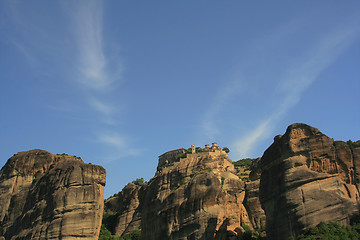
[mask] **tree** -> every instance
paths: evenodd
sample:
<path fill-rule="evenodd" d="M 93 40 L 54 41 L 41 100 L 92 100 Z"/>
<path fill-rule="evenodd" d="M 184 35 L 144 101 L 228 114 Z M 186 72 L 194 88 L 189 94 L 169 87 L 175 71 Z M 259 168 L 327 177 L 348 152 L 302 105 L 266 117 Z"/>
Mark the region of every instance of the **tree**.
<path fill-rule="evenodd" d="M 99 240 L 119 240 L 122 238 L 112 235 L 111 233 L 103 224 L 101 227 L 99 238 Z"/>
<path fill-rule="evenodd" d="M 322 222 L 315 227 L 308 229 L 307 231 L 296 238 L 298 240 L 303 240 L 324 239 L 335 240 L 339 239 L 344 240 L 355 240 L 360 239 L 360 234 L 357 227 L 359 226 L 358 224 L 354 226 L 343 226 L 336 222 L 331 222 L 327 224 L 326 224 Z"/>
<path fill-rule="evenodd" d="M 227 153 L 231 152 L 230 151 L 228 147 L 223 147 L 223 149 L 221 149 Z"/>
<path fill-rule="evenodd" d="M 138 178 L 135 180 L 131 182 L 134 184 L 140 186 L 144 184 L 144 178 Z"/>

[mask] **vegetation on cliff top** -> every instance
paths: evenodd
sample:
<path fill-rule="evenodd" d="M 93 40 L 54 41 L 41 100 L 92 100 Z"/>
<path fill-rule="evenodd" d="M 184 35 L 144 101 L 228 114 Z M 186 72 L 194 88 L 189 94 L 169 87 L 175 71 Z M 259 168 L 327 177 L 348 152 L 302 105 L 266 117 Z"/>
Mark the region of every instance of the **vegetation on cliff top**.
<path fill-rule="evenodd" d="M 249 175 L 251 171 L 251 167 L 254 160 L 256 160 L 257 159 L 246 158 L 244 159 L 243 159 L 233 162 L 235 168 L 237 172 L 237 176 L 243 181 L 245 182 L 249 181 Z"/>
<path fill-rule="evenodd" d="M 138 178 L 135 180 L 131 182 L 134 184 L 140 186 L 144 184 L 144 178 Z"/>
<path fill-rule="evenodd" d="M 80 159 L 82 158 L 75 155 L 71 155 L 64 153 L 61 154 L 56 154 L 56 156 L 72 156 L 78 159 Z"/>
<path fill-rule="evenodd" d="M 349 140 L 346 142 L 349 147 L 351 150 L 352 151 L 353 151 L 355 147 L 359 147 L 360 145 L 360 141 L 353 142 L 352 140 Z"/>

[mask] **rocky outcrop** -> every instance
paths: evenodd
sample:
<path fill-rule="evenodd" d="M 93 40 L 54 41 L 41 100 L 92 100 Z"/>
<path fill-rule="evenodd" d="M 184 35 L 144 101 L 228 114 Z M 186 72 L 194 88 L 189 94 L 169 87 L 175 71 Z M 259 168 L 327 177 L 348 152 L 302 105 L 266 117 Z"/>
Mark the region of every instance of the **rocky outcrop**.
<path fill-rule="evenodd" d="M 263 157 L 253 161 L 248 182 L 242 182 L 236 174 L 233 164 L 225 152 L 219 150 L 207 152 L 187 152 L 186 158 L 176 158 L 158 165 L 156 176 L 142 186 L 129 184 L 116 196 L 106 201 L 106 208 L 114 217 L 112 232 L 119 236 L 123 236 L 138 228 L 142 229 L 142 239 L 240 239 L 244 232 L 243 223 L 261 233 L 266 226 L 267 239 L 285 239 L 298 235 L 308 228 L 323 222 L 334 221 L 349 225 L 353 219 L 359 215 L 358 210 L 359 193 L 358 189 L 360 166 L 360 142 L 348 142 L 334 141 L 316 129 L 305 124 L 294 124 L 289 127 L 284 135 L 275 136 L 273 144 L 264 152 Z"/>
<path fill-rule="evenodd" d="M 128 234 L 135 230 L 139 229 L 141 226 L 141 214 L 139 210 L 139 204 L 140 204 L 138 195 L 141 187 L 132 183 L 130 183 L 124 187 L 122 191 L 115 196 L 105 201 L 105 214 L 115 215 L 109 220 L 114 221 L 110 224 L 109 230 L 117 236 L 123 236 Z"/>
<path fill-rule="evenodd" d="M 258 158 L 253 161 L 251 166 L 250 181 L 246 182 L 245 187 L 245 193 L 244 206 L 246 207 L 249 217 L 249 219 L 254 229 L 260 232 L 264 231 L 266 226 L 266 218 L 265 213 L 261 206 L 259 199 L 259 190 L 261 171 L 259 165 L 261 158 Z"/>
<path fill-rule="evenodd" d="M 207 152 L 192 154 L 188 154 L 187 157 L 177 162 L 172 166 L 162 169 L 149 183 L 146 190 L 141 197 L 143 202 L 142 209 L 142 229 L 143 239 L 204 239 L 221 238 L 221 235 L 232 235 L 236 236 L 241 230 L 241 224 L 250 224 L 245 207 L 242 203 L 245 196 L 245 185 L 237 176 L 232 162 L 228 157 L 226 153 L 222 151 L 215 152 Z"/>
<path fill-rule="evenodd" d="M 243 231 L 241 225 L 246 224 L 252 227 L 252 223 L 249 219 L 247 211 L 243 203 L 245 196 L 245 183 L 241 181 L 237 175 L 232 162 L 224 151 L 217 150 L 212 152 L 204 152 L 189 154 L 184 158 L 163 167 L 159 167 L 154 178 L 140 188 L 132 184 L 127 185 L 119 195 L 107 201 L 106 206 L 107 211 L 117 211 L 117 224 L 114 228 L 117 235 L 123 235 L 131 231 L 141 222 L 142 239 L 152 240 L 163 239 L 238 239 Z"/>
<path fill-rule="evenodd" d="M 106 173 L 103 167 L 90 164 L 86 164 L 79 158 L 73 156 L 57 155 L 41 150 L 32 150 L 27 152 L 20 152 L 9 159 L 0 172 L 0 236 L 4 236 L 7 240 L 14 239 L 97 239 L 99 234 L 101 224 L 103 207 L 103 193 Z"/>
<path fill-rule="evenodd" d="M 341 141 L 335 141 L 321 133 L 318 129 L 300 123 L 289 126 L 284 135 L 275 137 L 274 142 L 265 152 L 259 164 L 261 170 L 260 187 L 260 202 L 266 214 L 266 223 L 267 235 L 269 239 L 287 239 L 291 236 L 296 236 L 305 229 L 321 222 L 334 221 L 349 225 L 353 217 L 358 215 L 358 207 L 359 193 L 358 188 L 360 167 L 359 150 L 358 143 L 351 146 Z"/>

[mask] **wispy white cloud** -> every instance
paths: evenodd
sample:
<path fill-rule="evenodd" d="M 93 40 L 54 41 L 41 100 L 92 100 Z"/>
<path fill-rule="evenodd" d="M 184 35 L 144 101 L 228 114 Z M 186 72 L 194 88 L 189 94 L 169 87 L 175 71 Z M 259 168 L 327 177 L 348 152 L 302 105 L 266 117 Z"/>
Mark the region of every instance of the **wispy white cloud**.
<path fill-rule="evenodd" d="M 72 2 L 70 6 L 73 24 L 74 35 L 76 44 L 75 65 L 75 69 L 77 70 L 76 79 L 85 93 L 88 105 L 96 112 L 96 116 L 101 120 L 101 124 L 98 124 L 98 130 L 96 140 L 103 148 L 108 149 L 109 155 L 105 157 L 105 161 L 114 161 L 125 157 L 138 155 L 142 151 L 132 148 L 128 137 L 119 133 L 119 129 L 115 127 L 118 116 L 118 108 L 123 106 L 113 107 L 116 105 L 111 96 L 114 89 L 118 89 L 119 85 L 122 80 L 123 67 L 120 55 L 118 51 L 118 47 L 111 45 L 113 47 L 111 51 L 106 51 L 112 39 L 106 38 L 110 35 L 104 34 L 103 23 L 103 18 L 104 10 L 102 1 L 92 0 L 87 1 Z M 109 127 L 112 129 L 110 132 Z"/>
<path fill-rule="evenodd" d="M 116 110 L 111 104 L 111 103 L 101 101 L 99 98 L 97 98 L 93 97 L 89 99 L 89 102 L 90 106 L 100 114 L 100 119 L 101 119 L 103 123 L 110 125 L 115 125 L 116 123 L 114 116 L 117 111 Z"/>
<path fill-rule="evenodd" d="M 112 115 L 114 111 L 114 108 L 109 105 L 110 104 L 106 104 L 95 98 L 94 98 L 90 100 L 91 105 L 98 111 L 103 114 L 108 115 Z"/>
<path fill-rule="evenodd" d="M 112 86 L 111 84 L 121 79 L 122 69 L 122 65 L 117 58 L 118 63 L 115 66 L 111 65 L 108 59 L 110 57 L 105 54 L 103 32 L 103 7 L 101 1 L 87 1 L 85 2 L 77 2 L 79 5 L 74 13 L 75 25 L 75 36 L 78 47 L 78 68 L 80 75 L 79 79 L 84 86 L 96 90 L 109 90 Z"/>
<path fill-rule="evenodd" d="M 114 103 L 105 97 L 112 94 L 110 93 L 117 88 L 122 80 L 122 74 L 123 68 L 120 55 L 115 47 L 110 51 L 106 51 L 106 47 L 111 41 L 103 31 L 103 1 L 90 0 L 85 2 L 79 1 L 70 3 L 70 5 L 64 5 L 70 13 L 71 24 L 73 28 L 75 42 L 74 61 L 74 68 L 77 71 L 74 78 L 79 84 L 86 96 L 88 105 L 99 114 L 103 124 L 114 125 L 117 111 L 113 108 Z"/>
<path fill-rule="evenodd" d="M 359 36 L 360 30 L 358 21 L 350 18 L 330 29 L 325 30 L 314 35 L 311 42 L 301 46 L 294 46 L 290 44 L 286 47 L 301 47 L 300 52 L 296 48 L 293 54 L 284 61 L 276 61 L 273 56 L 280 56 L 278 50 L 282 51 L 287 48 L 282 46 L 306 28 L 309 23 L 298 19 L 285 24 L 272 32 L 268 32 L 265 37 L 253 42 L 242 54 L 241 62 L 236 69 L 231 77 L 232 81 L 225 86 L 216 97 L 205 114 L 202 123 L 202 134 L 213 139 L 221 134 L 221 111 L 242 94 L 253 95 L 269 92 L 270 89 L 260 92 L 258 88 L 268 84 L 272 93 L 262 97 L 269 97 L 266 101 L 267 113 L 253 122 L 253 130 L 242 132 L 233 127 L 234 131 L 238 131 L 241 138 L 235 138 L 230 146 L 235 159 L 252 156 L 254 147 L 258 145 L 260 140 L 268 138 L 273 131 L 272 126 L 286 115 L 289 110 L 299 102 L 304 91 L 318 78 L 320 74 L 334 63 L 338 58 Z M 251 108 L 251 102 L 247 102 L 243 103 L 232 107 L 234 111 Z M 256 66 L 265 67 L 257 70 Z M 240 118 L 239 125 L 243 122 Z M 290 56 L 288 52 L 283 53 Z"/>
<path fill-rule="evenodd" d="M 126 148 L 127 146 L 126 140 L 122 137 L 117 134 L 104 134 L 99 136 L 99 141 L 109 144 L 117 148 L 122 149 Z"/>
<path fill-rule="evenodd" d="M 249 155 L 248 155 L 251 151 L 253 147 L 253 146 L 259 139 L 268 137 L 271 131 L 270 130 L 269 125 L 271 124 L 272 118 L 265 120 L 258 125 L 254 130 L 249 133 L 243 138 L 236 140 L 234 144 L 232 144 L 232 149 L 236 150 L 235 151 L 235 159 L 239 159 L 247 157 L 249 157 Z"/>
<path fill-rule="evenodd" d="M 234 94 L 238 94 L 240 90 L 240 87 L 241 81 L 236 80 L 238 81 L 232 81 L 219 91 L 217 97 L 216 95 L 216 100 L 207 110 L 202 120 L 202 132 L 205 133 L 206 137 L 211 140 L 215 140 L 216 136 L 218 136 L 221 132 L 216 122 L 216 118 L 217 116 L 221 111 Z"/>
<path fill-rule="evenodd" d="M 25 58 L 30 65 L 35 67 L 36 66 L 38 65 L 38 61 L 29 50 L 29 49 L 22 44 L 16 40 L 13 40 L 12 43 L 15 47 Z"/>
<path fill-rule="evenodd" d="M 131 147 L 128 139 L 117 133 L 104 132 L 99 134 L 97 140 L 99 143 L 107 145 L 108 147 L 112 149 L 111 153 L 104 157 L 106 162 L 110 162 L 118 160 L 125 157 L 135 156 L 139 156 L 142 152 L 142 150 L 140 149 L 133 148 Z"/>
<path fill-rule="evenodd" d="M 293 65 L 283 73 L 278 89 L 280 89 L 278 96 L 282 96 L 282 101 L 267 118 L 260 122 L 254 130 L 250 131 L 241 138 L 234 141 L 231 148 L 235 150 L 235 158 L 238 159 L 250 156 L 252 151 L 258 140 L 268 137 L 272 130 L 272 125 L 286 114 L 288 110 L 298 103 L 301 99 L 302 93 L 317 79 L 319 75 L 333 63 L 334 63 L 341 53 L 358 38 L 360 32 L 358 26 L 349 24 L 344 27 L 337 29 L 330 33 L 324 36 L 312 45 L 304 55 L 295 59 Z"/>

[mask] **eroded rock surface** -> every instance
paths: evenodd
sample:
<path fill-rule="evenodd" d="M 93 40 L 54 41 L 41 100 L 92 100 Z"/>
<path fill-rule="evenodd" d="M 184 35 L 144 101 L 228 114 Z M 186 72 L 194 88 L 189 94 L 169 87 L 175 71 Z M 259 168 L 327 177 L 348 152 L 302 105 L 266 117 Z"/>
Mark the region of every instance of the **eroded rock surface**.
<path fill-rule="evenodd" d="M 105 203 L 105 208 L 108 214 L 113 214 L 112 220 L 114 224 L 110 224 L 109 230 L 117 236 L 123 236 L 130 233 L 135 230 L 139 229 L 141 226 L 141 214 L 139 208 L 139 203 L 140 205 L 138 194 L 141 186 L 130 183 L 123 188 L 123 189 L 117 196 L 109 199 Z"/>
<path fill-rule="evenodd" d="M 304 124 L 291 124 L 283 136 L 277 136 L 272 144 L 265 152 L 259 164 L 261 170 L 260 193 L 260 202 L 266 214 L 266 223 L 267 235 L 269 239 L 287 239 L 291 236 L 296 236 L 305 229 L 316 225 L 321 222 L 335 221 L 344 224 L 349 224 L 358 213 L 358 207 L 359 193 L 358 189 L 360 164 L 358 143 L 352 147 L 341 141 L 334 141 L 323 134 L 317 129 Z"/>
<path fill-rule="evenodd" d="M 140 188 L 130 184 L 117 196 L 106 203 L 108 210 L 118 212 L 116 231 L 117 235 L 123 235 L 140 223 L 142 234 L 142 239 L 152 240 L 165 239 L 238 239 L 243 231 L 240 225 L 245 224 L 252 226 L 252 222 L 248 218 L 247 210 L 243 203 L 245 196 L 245 183 L 240 180 L 236 173 L 232 162 L 224 151 L 219 150 L 212 152 L 204 152 L 189 154 L 183 158 L 164 167 L 160 166 L 154 178 Z"/>
<path fill-rule="evenodd" d="M 246 207 L 249 217 L 249 219 L 254 229 L 260 232 L 265 231 L 266 222 L 266 218 L 265 213 L 261 206 L 259 198 L 259 190 L 261 171 L 259 165 L 261 158 L 257 158 L 252 162 L 251 171 L 250 176 L 249 174 L 250 181 L 246 182 L 245 189 L 245 193 L 244 206 Z"/>
<path fill-rule="evenodd" d="M 240 230 L 241 224 L 250 224 L 245 207 L 242 203 L 245 196 L 245 185 L 237 176 L 232 162 L 228 157 L 226 153 L 221 151 L 191 154 L 177 162 L 172 166 L 162 169 L 149 183 L 143 197 L 144 203 L 142 207 L 142 230 L 144 239 L 207 239 L 220 238 L 220 235 L 237 235 Z"/>
<path fill-rule="evenodd" d="M 105 169 L 100 166 L 85 163 L 80 159 L 73 156 L 58 156 L 42 150 L 32 150 L 25 152 L 20 152 L 9 159 L 0 172 L 0 235 L 7 239 L 97 239 L 99 234 L 101 224 L 103 208 L 103 193 L 106 174 Z"/>

